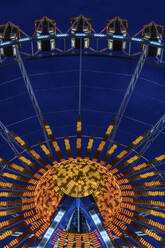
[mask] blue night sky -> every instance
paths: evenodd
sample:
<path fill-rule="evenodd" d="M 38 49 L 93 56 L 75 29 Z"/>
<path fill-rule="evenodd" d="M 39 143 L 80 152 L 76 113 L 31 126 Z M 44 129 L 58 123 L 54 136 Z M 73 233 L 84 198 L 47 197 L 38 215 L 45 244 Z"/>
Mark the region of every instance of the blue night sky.
<path fill-rule="evenodd" d="M 68 1 L 36 0 L 0 0 L 1 15 L 0 20 L 1 24 L 11 21 L 17 25 L 24 31 L 31 36 L 34 32 L 34 21 L 44 16 L 55 19 L 58 27 L 64 32 L 69 28 L 71 17 L 82 14 L 92 19 L 92 24 L 94 29 L 99 33 L 105 26 L 107 20 L 117 16 L 128 19 L 128 31 L 130 35 L 133 35 L 141 29 L 144 24 L 154 21 L 165 26 L 165 19 L 164 10 L 165 4 L 163 0 L 152 1 L 146 0 L 131 1 L 129 0 L 123 1 L 100 0 L 78 1 L 72 0 Z M 136 65 L 137 61 L 98 57 L 91 57 L 83 56 L 82 61 L 82 99 L 81 112 L 83 124 L 83 134 L 88 135 L 92 134 L 98 137 L 103 136 L 105 131 L 111 120 L 115 117 Z M 79 57 L 63 57 L 61 58 L 53 58 L 29 61 L 25 63 L 34 90 L 43 114 L 50 124 L 54 129 L 55 136 L 60 137 L 66 135 L 75 135 L 78 110 Z M 127 108 L 117 133 L 116 140 L 120 140 L 122 144 L 129 145 L 133 139 L 150 129 L 161 117 L 165 112 L 165 67 L 156 66 L 149 64 L 145 64 Z M 6 66 L 0 66 L 0 120 L 10 129 L 25 139 L 30 145 L 35 144 L 43 138 L 38 122 L 17 64 Z M 165 137 L 163 131 L 159 137 L 150 147 L 145 155 L 149 160 L 164 153 Z M 0 138 L 0 152 L 7 159 L 12 158 L 13 154 L 3 140 Z M 137 51 L 141 51 L 140 45 Z M 26 51 L 23 46 L 22 50 Z"/>
<path fill-rule="evenodd" d="M 45 15 L 56 20 L 58 26 L 64 33 L 68 29 L 70 18 L 81 13 L 91 18 L 94 29 L 98 32 L 105 26 L 106 20 L 112 18 L 117 15 L 128 20 L 128 31 L 131 36 L 142 28 L 142 25 L 148 23 L 153 20 L 161 24 L 165 24 L 164 14 L 163 1 L 110 1 L 104 0 L 88 1 L 30 1 L 1 0 L 1 15 L 0 22 L 4 23 L 9 20 L 20 26 L 20 28 L 30 35 L 34 34 L 34 21 Z M 82 72 L 82 116 L 84 123 L 84 134 L 93 134 L 98 136 L 102 136 L 107 126 L 119 108 L 122 98 L 130 80 L 130 77 L 137 63 L 133 61 L 115 59 L 101 58 L 83 57 Z M 68 57 L 66 58 L 56 58 L 33 61 L 25 63 L 33 87 L 40 105 L 42 112 L 49 122 L 56 126 L 56 136 L 63 136 L 65 133 L 72 134 L 75 126 L 78 106 L 79 57 Z M 165 72 L 163 68 L 146 64 L 129 103 L 116 138 L 125 144 L 129 144 L 131 140 L 138 136 L 157 122 L 164 113 L 165 99 L 165 84 L 164 80 Z M 0 90 L 0 103 L 1 121 L 11 129 L 27 139 L 31 144 L 36 143 L 40 137 L 41 133 L 23 81 L 21 77 L 18 65 L 11 65 L 1 68 Z M 164 140 L 163 133 L 150 149 L 148 155 L 152 158 L 155 154 L 163 152 Z M 6 152 L 6 146 L 2 143 L 1 151 Z M 140 45 L 137 49 L 141 50 Z"/>

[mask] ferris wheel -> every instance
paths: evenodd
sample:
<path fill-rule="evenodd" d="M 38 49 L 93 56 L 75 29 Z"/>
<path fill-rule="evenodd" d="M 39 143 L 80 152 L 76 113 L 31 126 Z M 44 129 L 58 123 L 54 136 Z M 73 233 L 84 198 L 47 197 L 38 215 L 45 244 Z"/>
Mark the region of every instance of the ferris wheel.
<path fill-rule="evenodd" d="M 128 20 L 116 17 L 107 21 L 105 26 L 99 34 L 93 29 L 91 19 L 81 15 L 70 19 L 70 27 L 65 34 L 57 27 L 55 20 L 45 17 L 35 21 L 35 33 L 30 37 L 16 25 L 10 22 L 0 26 L 0 41 L 1 69 L 15 64 L 21 73 L 20 84 L 17 85 L 17 90 L 21 92 L 23 81 L 29 101 L 23 95 L 19 103 L 22 113 L 26 111 L 23 100 L 27 101 L 27 110 L 30 103 L 36 116 L 34 122 L 27 123 L 25 128 L 21 125 L 20 129 L 30 128 L 39 123 L 40 130 L 34 136 L 22 137 L 19 133 L 19 126 L 14 130 L 9 125 L 5 125 L 4 121 L 0 121 L 0 135 L 4 145 L 0 158 L 1 169 L 0 174 L 0 246 L 5 248 L 28 247 L 48 248 L 95 247 L 111 248 L 116 247 L 165 247 L 165 226 L 163 222 L 165 216 L 164 187 L 164 171 L 162 166 L 165 159 L 165 153 L 149 159 L 144 155 L 154 141 L 163 131 L 165 127 L 165 115 L 163 114 L 152 126 L 141 133 L 127 144 L 120 143 L 116 138 L 120 125 L 145 63 L 163 66 L 163 50 L 165 46 L 163 42 L 163 26 L 153 22 L 143 26 L 142 30 L 132 37 L 128 33 Z M 108 121 L 108 125 L 104 127 L 104 136 L 100 137 L 100 132 L 95 132 L 93 125 L 90 129 L 96 134 L 85 132 L 85 120 L 82 107 L 84 98 L 82 65 L 84 58 L 112 58 L 137 61 L 133 74 L 129 78 L 129 83 L 122 98 L 117 112 L 112 113 L 112 117 Z M 33 62 L 53 58 L 59 59 L 66 57 L 74 57 L 78 63 L 78 85 L 74 87 L 75 93 L 70 99 L 73 106 L 76 119 L 71 121 L 77 122 L 70 129 L 64 125 L 72 114 L 67 110 L 66 119 L 62 120 L 63 125 L 61 132 L 53 131 L 53 115 L 44 114 L 42 110 L 47 103 L 43 101 L 42 108 L 31 80 L 33 75 L 29 75 L 25 63 L 29 61 Z M 68 94 L 60 95 L 57 90 L 57 96 L 64 102 Z M 100 101 L 98 96 L 95 104 Z M 10 91 L 15 91 L 15 85 Z M 107 78 L 104 72 L 103 79 Z M 52 90 L 50 87 L 49 99 Z M 5 117 L 9 113 L 4 113 Z"/>

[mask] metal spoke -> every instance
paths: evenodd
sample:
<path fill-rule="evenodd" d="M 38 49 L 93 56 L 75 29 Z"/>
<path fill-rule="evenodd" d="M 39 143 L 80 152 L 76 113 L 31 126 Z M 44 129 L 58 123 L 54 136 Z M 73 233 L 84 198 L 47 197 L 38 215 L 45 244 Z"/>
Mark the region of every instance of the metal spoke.
<path fill-rule="evenodd" d="M 144 138 L 144 143 L 142 148 L 141 149 L 139 153 L 143 154 L 142 155 L 148 150 L 150 146 L 158 136 L 165 128 L 165 113 L 160 119 L 153 127 L 149 132 L 145 139 Z M 151 164 L 152 167 L 156 170 L 157 170 L 157 167 L 153 164 Z M 131 165 L 135 166 L 136 165 L 139 159 L 134 163 Z M 161 175 L 159 176 L 163 179 L 165 178 Z M 161 162 L 157 163 L 160 164 L 160 163 Z"/>
<path fill-rule="evenodd" d="M 79 106 L 78 110 L 79 116 L 81 113 L 81 105 L 82 91 L 81 93 L 82 89 L 82 39 L 80 39 L 80 59 L 79 74 Z"/>
<path fill-rule="evenodd" d="M 141 154 L 144 154 L 153 142 L 158 136 L 165 128 L 165 113 L 160 119 L 152 128 L 149 132 L 147 136 L 145 138 L 143 142 L 144 143 L 143 146 L 140 151 Z"/>
<path fill-rule="evenodd" d="M 71 225 L 71 221 L 72 223 L 73 217 L 75 212 L 73 211 L 72 215 L 69 220 L 66 228 L 66 230 L 68 233 Z"/>
<path fill-rule="evenodd" d="M 94 211 L 93 209 L 89 211 L 89 213 L 92 219 L 95 224 L 100 235 L 105 245 L 105 247 L 110 248 L 114 248 L 114 247 L 110 238 L 107 232 L 102 224 L 100 219 L 98 215 L 95 210 Z"/>
<path fill-rule="evenodd" d="M 44 125 L 44 119 L 43 115 L 41 111 L 33 89 L 28 75 L 22 59 L 19 50 L 17 46 L 16 49 L 16 58 L 23 78 L 28 92 L 32 103 L 37 116 L 39 122 L 44 135 L 44 138 L 49 149 L 51 151 L 50 145 L 48 139 L 48 138 Z"/>
<path fill-rule="evenodd" d="M 64 217 L 66 211 L 62 209 L 59 209 L 59 210 L 56 214 L 52 221 L 51 225 L 49 227 L 46 231 L 41 241 L 37 247 L 38 248 L 45 248 L 47 244 L 48 244 L 51 237 L 54 232 L 55 232 L 61 221 Z"/>
<path fill-rule="evenodd" d="M 121 121 L 124 114 L 129 101 L 132 95 L 134 89 L 138 80 L 147 56 L 147 52 L 148 48 L 147 46 L 144 46 L 144 50 L 141 56 L 140 57 L 135 70 L 133 74 L 130 82 L 123 99 L 118 111 L 118 112 L 115 118 L 115 124 L 112 133 L 110 141 L 110 143 L 109 147 L 111 147 L 114 140 L 116 136 L 117 131 Z"/>
<path fill-rule="evenodd" d="M 142 45 L 150 46 L 160 48 L 165 48 L 165 43 L 160 42 L 151 40 L 145 40 L 141 38 L 132 36 L 124 36 L 112 34 L 90 33 L 59 33 L 55 34 L 52 34 L 35 36 L 22 38 L 14 40 L 1 42 L 0 44 L 0 48 L 8 47 L 8 46 L 20 44 L 29 43 L 33 41 L 48 40 L 54 39 L 59 40 L 66 39 L 81 38 L 86 39 L 84 38 L 93 39 L 102 39 L 104 40 L 109 39 L 123 41 L 134 43 L 136 43 Z"/>
<path fill-rule="evenodd" d="M 14 154 L 18 154 L 19 152 L 16 147 L 15 144 L 16 143 L 12 136 L 11 135 L 9 131 L 4 124 L 0 121 L 0 129 L 1 127 L 0 132 L 1 137 L 6 141 L 6 142 L 10 147 L 14 153 Z"/>
<path fill-rule="evenodd" d="M 77 208 L 78 220 L 78 233 L 80 233 L 80 208 Z"/>

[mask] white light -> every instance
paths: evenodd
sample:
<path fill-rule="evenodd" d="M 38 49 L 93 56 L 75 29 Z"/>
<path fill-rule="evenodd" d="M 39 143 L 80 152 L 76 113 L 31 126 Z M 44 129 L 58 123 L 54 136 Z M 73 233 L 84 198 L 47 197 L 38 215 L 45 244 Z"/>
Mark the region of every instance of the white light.
<path fill-rule="evenodd" d="M 102 237 L 105 242 L 109 242 L 109 240 L 110 240 L 108 235 L 107 234 L 105 230 L 101 231 L 100 233 Z"/>
<path fill-rule="evenodd" d="M 113 38 L 123 39 L 124 37 L 120 35 L 113 35 Z"/>
<path fill-rule="evenodd" d="M 79 33 L 75 33 L 74 36 L 85 37 L 87 36 L 87 34 Z"/>
<path fill-rule="evenodd" d="M 51 37 L 48 35 L 43 35 L 36 37 L 39 39 L 43 39 Z"/>
<path fill-rule="evenodd" d="M 106 37 L 106 34 L 93 34 L 94 37 Z"/>
<path fill-rule="evenodd" d="M 142 39 L 133 37 L 131 39 L 134 41 L 142 41 Z"/>
<path fill-rule="evenodd" d="M 19 41 L 20 42 L 28 41 L 32 38 L 27 37 L 25 38 L 20 38 Z"/>
<path fill-rule="evenodd" d="M 55 230 L 57 226 L 61 220 L 65 213 L 65 211 L 61 210 L 57 213 L 57 214 L 53 221 L 51 225 L 47 230 L 40 243 L 37 247 L 38 248 L 44 248 L 46 245 L 51 236 Z"/>
<path fill-rule="evenodd" d="M 96 215 L 98 214 L 92 214 L 91 216 L 93 220 L 97 227 L 99 224 L 101 224 L 101 222 L 98 216 Z"/>
<path fill-rule="evenodd" d="M 161 45 L 161 43 L 153 41 L 150 41 L 150 44 L 157 45 Z"/>
<path fill-rule="evenodd" d="M 53 222 L 57 222 L 58 224 L 60 222 L 65 212 L 60 210 L 56 216 Z"/>
<path fill-rule="evenodd" d="M 56 37 L 64 37 L 64 38 L 68 36 L 68 34 L 56 34 Z"/>

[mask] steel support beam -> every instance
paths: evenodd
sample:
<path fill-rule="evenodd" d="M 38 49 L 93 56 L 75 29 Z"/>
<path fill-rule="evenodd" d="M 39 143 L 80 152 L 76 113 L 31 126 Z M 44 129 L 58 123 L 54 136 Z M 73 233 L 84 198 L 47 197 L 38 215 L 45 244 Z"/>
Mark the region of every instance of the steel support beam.
<path fill-rule="evenodd" d="M 95 210 L 94 211 L 93 209 L 89 211 L 89 213 L 92 219 L 95 224 L 100 235 L 104 243 L 106 248 L 114 248 L 114 245 L 113 245 L 111 240 L 101 221 L 98 215 Z"/>
<path fill-rule="evenodd" d="M 150 131 L 152 139 L 153 142 L 158 136 L 165 128 L 165 113 L 160 119 L 152 128 Z"/>
<path fill-rule="evenodd" d="M 77 230 L 79 234 L 80 232 L 80 225 L 81 227 L 80 218 L 80 198 L 76 198 L 76 202 L 77 212 L 77 216 L 78 214 L 77 219 L 78 223 L 77 224 Z"/>
<path fill-rule="evenodd" d="M 21 57 L 18 47 L 16 47 L 16 57 L 20 70 L 26 86 L 28 93 L 32 103 L 34 109 L 38 119 L 40 125 L 44 135 L 44 138 L 49 149 L 51 152 L 50 145 L 48 139 L 49 139 L 46 132 L 43 121 L 44 119 L 43 115 L 40 108 L 36 97 L 30 81 L 28 74 L 24 65 L 24 63 Z"/>
<path fill-rule="evenodd" d="M 143 155 L 147 150 L 153 142 L 165 128 L 165 113 L 160 119 L 152 128 L 149 132 L 147 136 L 145 138 L 143 142 L 143 146 L 140 151 L 141 154 Z"/>
<path fill-rule="evenodd" d="M 99 238 L 101 243 L 101 247 L 106 248 L 114 248 L 114 247 L 110 238 L 107 232 L 104 227 L 103 222 L 100 216 L 99 215 L 99 211 L 96 204 L 93 205 L 93 203 L 90 198 L 84 197 L 85 198 L 81 198 L 80 203 L 80 207 L 84 216 L 86 219 L 92 231 L 93 230 L 97 230 L 99 235 Z"/>
<path fill-rule="evenodd" d="M 74 210 L 72 214 L 72 215 L 68 222 L 68 224 L 66 228 L 67 233 L 68 232 L 71 225 L 72 219 L 73 221 L 74 212 Z"/>
<path fill-rule="evenodd" d="M 90 197 L 85 197 L 77 200 L 77 199 L 78 198 L 74 199 L 71 197 L 66 197 L 64 201 L 60 207 L 58 208 L 54 218 L 53 219 L 49 227 L 43 236 L 41 241 L 37 247 L 38 248 L 46 248 L 55 247 L 54 241 L 57 242 L 56 236 L 57 234 L 57 227 L 61 230 L 65 229 L 66 226 L 68 230 L 68 223 L 71 222 L 70 219 L 72 219 L 73 213 L 74 213 L 76 208 L 80 208 L 82 211 L 86 220 L 88 223 L 92 231 L 97 230 L 100 240 L 99 242 L 101 242 L 101 247 L 106 248 L 114 248 L 114 247 L 108 234 L 104 227 L 98 211 L 96 210 L 95 203 L 91 201 Z M 85 204 L 90 203 L 87 205 Z M 80 232 L 81 234 L 81 229 Z"/>
<path fill-rule="evenodd" d="M 6 126 L 0 121 L 0 135 L 6 142 L 10 147 L 11 149 L 14 153 L 14 154 L 18 154 L 19 152 L 16 147 L 15 144 L 16 143 L 15 140 L 14 140 Z"/>
<path fill-rule="evenodd" d="M 55 217 L 52 222 L 50 226 L 45 233 L 41 241 L 37 247 L 38 248 L 46 248 L 49 244 L 50 240 L 55 232 L 60 223 L 64 217 L 66 212 L 66 211 L 62 209 L 58 209 L 60 210 L 56 213 Z M 52 245 L 49 247 L 53 247 Z"/>
<path fill-rule="evenodd" d="M 80 58 L 79 73 L 79 100 L 77 101 L 79 101 L 78 105 L 79 103 L 78 110 L 78 114 L 81 115 L 81 107 L 82 101 L 81 103 L 82 97 L 82 39 L 80 39 Z"/>
<path fill-rule="evenodd" d="M 145 139 L 144 138 L 143 147 L 141 148 L 139 153 L 143 154 L 142 155 L 147 151 L 150 146 L 159 135 L 165 128 L 165 113 L 160 119 L 152 128 L 149 132 Z M 157 167 L 153 164 L 151 164 L 152 167 L 157 170 Z M 132 165 L 135 166 L 137 164 L 138 160 Z M 162 179 L 165 179 L 163 178 L 165 177 L 161 176 Z M 160 163 L 162 163 L 161 161 Z"/>
<path fill-rule="evenodd" d="M 12 132 L 10 132 L 6 126 L 0 121 L 0 135 L 6 142 L 10 147 L 14 153 L 16 155 L 17 155 L 24 152 L 33 159 L 35 158 L 26 150 L 28 149 L 24 149 L 14 138 L 12 134 Z M 35 159 L 35 160 L 41 167 L 43 166 L 39 161 Z M 23 166 L 27 167 L 27 165 L 23 163 Z M 1 166 L 2 168 L 5 166 Z M 20 151 L 18 149 L 19 147 Z"/>
<path fill-rule="evenodd" d="M 98 39 L 109 39 L 123 41 L 140 44 L 140 45 L 144 45 L 151 46 L 159 48 L 165 48 L 165 43 L 149 40 L 145 40 L 141 38 L 132 36 L 125 36 L 112 34 L 90 33 L 91 34 L 79 33 L 58 33 L 56 34 L 52 34 L 28 37 L 22 38 L 15 40 L 9 41 L 5 41 L 0 43 L 0 48 L 1 48 L 13 45 L 20 44 L 29 43 L 33 41 L 45 40 L 58 39 L 64 39 L 79 38 Z"/>
<path fill-rule="evenodd" d="M 111 134 L 110 143 L 109 147 L 111 147 L 113 142 L 114 142 L 116 135 L 117 131 L 121 121 L 124 114 L 129 101 L 132 95 L 134 89 L 138 80 L 144 64 L 147 56 L 147 52 L 148 48 L 147 46 L 144 46 L 144 50 L 141 56 L 140 57 L 134 72 L 131 78 L 131 80 L 129 84 L 123 99 L 118 111 L 115 118 L 115 124 Z"/>
<path fill-rule="evenodd" d="M 76 205 L 74 200 L 70 197 L 66 197 L 63 203 L 58 207 L 56 212 L 49 227 L 43 236 L 40 242 L 37 247 L 38 248 L 53 248 L 54 246 L 54 239 L 56 239 L 57 232 L 57 228 L 61 229 L 62 230 L 69 225 L 67 224 L 75 211 L 75 207 Z"/>

